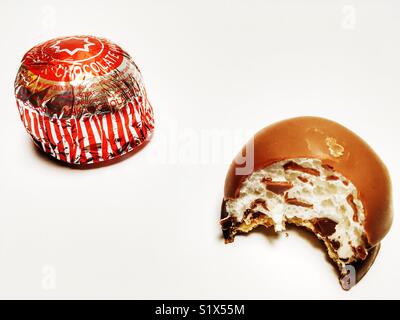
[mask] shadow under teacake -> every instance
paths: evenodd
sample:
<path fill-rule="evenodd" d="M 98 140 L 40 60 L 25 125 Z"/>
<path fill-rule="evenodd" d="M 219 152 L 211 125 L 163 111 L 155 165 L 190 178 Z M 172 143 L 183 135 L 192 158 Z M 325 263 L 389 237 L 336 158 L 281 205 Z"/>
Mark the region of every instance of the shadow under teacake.
<path fill-rule="evenodd" d="M 119 156 L 113 159 L 92 164 L 73 164 L 66 162 L 58 160 L 45 152 L 33 142 L 31 142 L 32 149 L 34 154 L 41 160 L 51 165 L 61 167 L 67 168 L 75 170 L 88 170 L 102 168 L 110 166 L 126 160 L 137 154 L 145 148 L 149 144 L 153 137 L 154 133 L 153 133 L 150 139 L 145 140 L 143 143 L 138 146 L 133 150 L 121 156 Z"/>

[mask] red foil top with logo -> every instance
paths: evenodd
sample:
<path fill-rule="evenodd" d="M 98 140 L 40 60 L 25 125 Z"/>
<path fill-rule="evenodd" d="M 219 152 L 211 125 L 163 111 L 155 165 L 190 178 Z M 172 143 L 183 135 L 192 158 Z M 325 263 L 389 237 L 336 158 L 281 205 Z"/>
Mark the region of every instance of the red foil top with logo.
<path fill-rule="evenodd" d="M 140 71 L 129 55 L 117 45 L 105 39 L 91 36 L 74 36 L 53 39 L 34 47 L 26 53 L 22 60 L 15 82 L 15 94 L 21 119 L 26 129 L 38 147 L 58 160 L 77 165 L 98 163 L 114 159 L 135 150 L 150 138 L 154 128 L 153 110 L 148 100 Z"/>

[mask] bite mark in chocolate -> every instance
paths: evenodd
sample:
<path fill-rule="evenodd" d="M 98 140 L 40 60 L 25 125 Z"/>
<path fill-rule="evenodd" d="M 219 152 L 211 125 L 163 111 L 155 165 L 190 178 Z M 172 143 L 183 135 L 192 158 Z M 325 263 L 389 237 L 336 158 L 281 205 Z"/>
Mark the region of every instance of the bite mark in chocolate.
<path fill-rule="evenodd" d="M 236 220 L 237 219 L 232 216 L 229 216 L 225 218 L 220 220 L 220 224 L 223 230 L 226 230 L 230 228 L 235 224 Z"/>
<path fill-rule="evenodd" d="M 316 176 L 320 176 L 320 172 L 318 170 L 311 168 L 304 167 L 292 161 L 289 161 L 283 166 L 284 170 L 300 171 L 301 172 L 312 175 Z"/>
<path fill-rule="evenodd" d="M 220 220 L 220 224 L 222 229 L 223 235 L 224 238 L 226 243 L 233 242 L 234 235 L 233 230 L 237 222 L 237 220 L 236 218 L 232 216 L 229 216 Z"/>

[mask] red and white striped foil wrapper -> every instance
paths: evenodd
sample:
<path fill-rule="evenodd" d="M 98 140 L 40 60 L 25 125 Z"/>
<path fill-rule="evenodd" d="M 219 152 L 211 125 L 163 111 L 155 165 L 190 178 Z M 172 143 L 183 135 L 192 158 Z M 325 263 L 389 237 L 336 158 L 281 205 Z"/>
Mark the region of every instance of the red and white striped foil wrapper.
<path fill-rule="evenodd" d="M 36 46 L 27 52 L 23 58 L 15 82 L 15 94 L 18 108 L 22 122 L 38 147 L 58 160 L 77 165 L 98 163 L 116 158 L 134 150 L 150 138 L 154 127 L 153 110 L 148 100 L 140 71 L 128 54 L 118 46 L 105 39 L 91 36 L 74 36 L 53 39 Z"/>

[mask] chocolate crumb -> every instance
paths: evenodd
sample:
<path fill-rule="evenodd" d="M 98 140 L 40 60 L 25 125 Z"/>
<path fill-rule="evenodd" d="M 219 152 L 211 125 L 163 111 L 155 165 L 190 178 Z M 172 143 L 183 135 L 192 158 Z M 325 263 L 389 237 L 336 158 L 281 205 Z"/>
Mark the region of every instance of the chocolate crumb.
<path fill-rule="evenodd" d="M 304 183 L 307 183 L 308 181 L 308 179 L 304 177 L 300 176 L 297 177 L 297 178 Z"/>
<path fill-rule="evenodd" d="M 330 242 L 332 246 L 335 250 L 338 250 L 340 247 L 340 242 L 335 240 L 330 240 Z"/>
<path fill-rule="evenodd" d="M 263 213 L 258 211 L 256 211 L 252 213 L 252 218 L 255 219 L 262 218 L 266 217 L 266 214 Z"/>
<path fill-rule="evenodd" d="M 267 206 L 266 201 L 262 199 L 257 199 L 253 201 L 250 206 L 251 209 L 255 209 L 258 205 L 261 205 L 263 209 L 267 210 L 268 212 L 269 210 Z"/>
<path fill-rule="evenodd" d="M 320 172 L 318 170 L 311 168 L 304 167 L 292 161 L 289 161 L 283 166 L 284 170 L 289 170 L 298 171 L 312 175 L 316 176 L 320 176 Z"/>
<path fill-rule="evenodd" d="M 237 222 L 237 221 L 236 217 L 229 216 L 225 218 L 220 220 L 220 223 L 225 241 L 227 243 L 233 242 L 234 234 L 233 235 L 233 230 Z"/>
<path fill-rule="evenodd" d="M 358 217 L 358 210 L 356 204 L 354 202 L 354 196 L 351 194 L 349 194 L 346 199 L 349 205 L 351 206 L 354 213 L 353 216 L 353 221 L 355 222 L 359 222 Z"/>
<path fill-rule="evenodd" d="M 266 189 L 276 194 L 280 195 L 284 193 L 286 191 L 292 188 L 293 186 L 290 182 L 284 181 L 271 181 L 273 180 L 269 178 L 265 178 L 261 181 L 266 184 Z"/>
<path fill-rule="evenodd" d="M 322 167 L 326 170 L 328 170 L 333 171 L 334 169 L 334 167 L 330 165 L 326 164 L 323 164 Z"/>
<path fill-rule="evenodd" d="M 326 237 L 331 235 L 335 233 L 336 229 L 337 222 L 334 221 L 328 218 L 318 218 L 310 220 L 313 224 L 316 232 L 322 236 Z"/>
<path fill-rule="evenodd" d="M 287 193 L 286 192 L 284 198 L 286 203 L 290 205 L 294 205 L 309 208 L 313 208 L 313 204 L 309 204 L 301 201 L 295 198 L 289 198 Z"/>
<path fill-rule="evenodd" d="M 335 181 L 339 180 L 339 177 L 338 177 L 334 175 L 329 175 L 331 176 L 327 176 L 326 179 L 328 181 Z"/>
<path fill-rule="evenodd" d="M 359 246 L 355 248 L 355 251 L 358 257 L 360 257 L 361 260 L 365 260 L 365 259 L 367 256 L 367 252 L 364 247 L 360 246 Z"/>
<path fill-rule="evenodd" d="M 248 209 L 246 209 L 243 213 L 243 219 L 247 219 L 247 218 L 252 212 L 252 210 Z"/>

